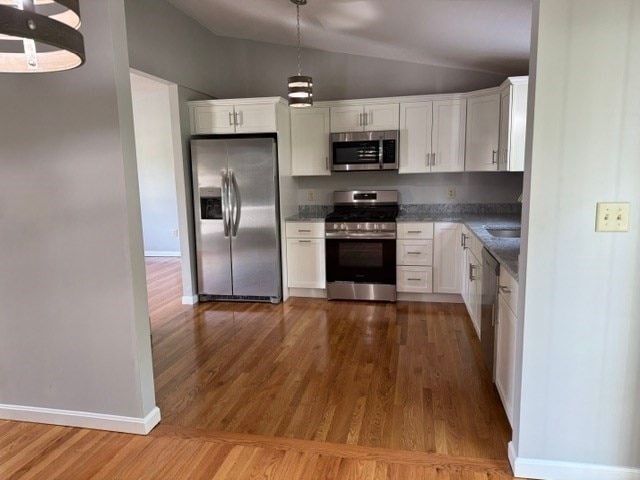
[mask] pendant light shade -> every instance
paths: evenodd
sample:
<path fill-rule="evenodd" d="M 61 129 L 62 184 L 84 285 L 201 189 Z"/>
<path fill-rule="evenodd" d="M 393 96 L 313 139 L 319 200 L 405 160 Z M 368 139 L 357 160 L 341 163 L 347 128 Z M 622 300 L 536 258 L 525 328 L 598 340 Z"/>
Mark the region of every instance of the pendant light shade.
<path fill-rule="evenodd" d="M 298 74 L 288 78 L 288 94 L 289 106 L 298 108 L 313 106 L 313 93 L 312 89 L 313 85 L 312 78 L 309 76 L 302 75 L 301 71 L 300 20 L 300 6 L 306 4 L 308 0 L 289 0 L 296 5 L 297 17 L 297 54 Z"/>
<path fill-rule="evenodd" d="M 84 41 L 82 35 L 77 31 L 81 24 L 79 0 L 0 0 L 0 72 L 9 73 L 30 73 L 53 72 L 67 70 L 81 66 L 85 61 Z"/>

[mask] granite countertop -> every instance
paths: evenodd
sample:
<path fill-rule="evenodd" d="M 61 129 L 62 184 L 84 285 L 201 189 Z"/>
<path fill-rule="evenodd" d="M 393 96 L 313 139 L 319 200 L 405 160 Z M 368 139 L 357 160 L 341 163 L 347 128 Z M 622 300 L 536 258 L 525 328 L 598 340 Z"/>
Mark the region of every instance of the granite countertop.
<path fill-rule="evenodd" d="M 465 224 L 473 232 L 483 245 L 514 278 L 518 280 L 519 255 L 520 251 L 520 238 L 497 238 L 487 232 L 487 228 L 503 228 L 510 229 L 521 228 L 521 215 L 509 213 L 501 214 L 492 213 L 482 214 L 465 214 L 445 213 L 439 214 L 431 212 L 427 213 L 416 213 L 403 213 L 398 216 L 397 222 L 453 222 Z"/>
<path fill-rule="evenodd" d="M 295 215 L 290 216 L 285 219 L 286 222 L 324 222 L 326 214 L 325 215 L 321 215 L 317 213 L 300 213 Z"/>

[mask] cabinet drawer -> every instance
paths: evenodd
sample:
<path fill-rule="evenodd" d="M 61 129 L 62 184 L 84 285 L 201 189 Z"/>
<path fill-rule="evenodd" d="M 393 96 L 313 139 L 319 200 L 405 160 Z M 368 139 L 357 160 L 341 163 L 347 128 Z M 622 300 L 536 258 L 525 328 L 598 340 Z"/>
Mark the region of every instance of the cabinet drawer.
<path fill-rule="evenodd" d="M 287 238 L 324 238 L 325 234 L 325 227 L 324 222 L 286 222 L 286 234 Z"/>
<path fill-rule="evenodd" d="M 414 293 L 432 293 L 432 267 L 408 266 L 397 266 L 397 292 Z"/>
<path fill-rule="evenodd" d="M 433 262 L 433 240 L 397 240 L 397 256 L 396 261 L 398 265 L 420 265 L 431 266 Z"/>
<path fill-rule="evenodd" d="M 513 313 L 517 315 L 518 301 L 518 283 L 505 268 L 501 266 L 500 271 L 499 283 L 500 287 L 500 294 L 503 298 Z"/>
<path fill-rule="evenodd" d="M 287 239 L 287 256 L 288 288 L 305 288 L 324 289 L 326 285 L 325 262 L 325 248 L 324 239 Z"/>
<path fill-rule="evenodd" d="M 403 222 L 397 224 L 397 239 L 433 239 L 434 235 L 434 224 L 432 223 Z"/>

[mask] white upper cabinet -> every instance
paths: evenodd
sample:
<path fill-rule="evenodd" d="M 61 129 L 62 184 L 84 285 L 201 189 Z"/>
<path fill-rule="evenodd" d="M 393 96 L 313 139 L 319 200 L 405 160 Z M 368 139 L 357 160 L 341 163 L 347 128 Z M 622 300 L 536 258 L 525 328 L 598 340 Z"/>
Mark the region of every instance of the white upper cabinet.
<path fill-rule="evenodd" d="M 395 130 L 399 129 L 399 103 L 392 103 L 390 104 L 372 104 L 339 106 L 331 107 L 331 132 L 335 133 L 346 132 L 364 131 Z"/>
<path fill-rule="evenodd" d="M 466 100 L 456 99 L 428 102 L 402 103 L 400 109 L 400 150 L 399 173 L 455 172 L 464 170 Z"/>
<path fill-rule="evenodd" d="M 264 105 L 261 104 L 257 105 L 243 104 L 234 106 L 236 119 L 236 133 L 243 133 L 277 132 L 276 121 L 276 114 L 275 105 L 270 104 Z"/>
<path fill-rule="evenodd" d="M 192 134 L 198 134 L 223 133 L 235 133 L 234 106 L 222 104 L 208 104 L 206 105 L 198 105 L 192 108 Z"/>
<path fill-rule="evenodd" d="M 292 176 L 311 176 L 330 175 L 329 156 L 329 137 L 330 113 L 328 107 L 313 107 L 301 109 L 290 109 L 291 123 L 292 169 Z"/>
<path fill-rule="evenodd" d="M 500 127 L 501 97 L 500 93 L 493 93 L 487 95 L 472 97 L 467 100 L 466 148 L 465 171 L 498 171 L 499 137 Z"/>
<path fill-rule="evenodd" d="M 432 155 L 433 102 L 417 102 L 415 103 L 404 103 L 400 105 L 400 140 L 399 151 L 400 155 L 399 164 L 399 173 L 425 173 L 431 171 L 430 164 Z"/>
<path fill-rule="evenodd" d="M 282 99 L 276 98 L 223 101 L 199 101 L 190 103 L 192 134 L 200 135 L 205 134 L 252 133 L 264 133 L 277 132 L 277 105 Z"/>
<path fill-rule="evenodd" d="M 449 172 L 464 171 L 465 135 L 466 99 L 459 100 L 453 100 L 433 101 L 433 129 L 432 138 L 434 155 L 431 167 L 431 172 Z"/>
<path fill-rule="evenodd" d="M 506 80 L 501 91 L 501 108 L 499 154 L 499 171 L 524 171 L 525 144 L 526 134 L 527 107 L 528 91 L 528 77 L 514 77 Z"/>
<path fill-rule="evenodd" d="M 460 247 L 461 232 L 462 228 L 459 223 L 436 223 L 434 232 L 433 289 L 434 293 L 455 294 L 460 294 L 462 291 L 462 284 L 461 280 L 462 270 L 462 251 Z"/>

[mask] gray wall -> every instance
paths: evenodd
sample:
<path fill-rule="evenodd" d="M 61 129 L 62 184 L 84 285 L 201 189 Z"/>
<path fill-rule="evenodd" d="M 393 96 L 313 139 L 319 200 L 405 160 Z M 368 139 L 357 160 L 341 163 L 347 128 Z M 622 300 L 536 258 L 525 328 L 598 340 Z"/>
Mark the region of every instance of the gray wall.
<path fill-rule="evenodd" d="M 126 6 L 130 59 L 133 68 L 219 98 L 286 96 L 286 77 L 297 72 L 295 48 L 266 43 L 217 36 L 164 0 L 126 0 Z M 499 85 L 505 76 L 495 74 L 343 54 L 303 49 L 303 70 L 314 77 L 314 99 L 327 100 L 421 94 L 462 92 Z"/>
<path fill-rule="evenodd" d="M 5 114 L 0 115 L 0 330 L 0 404 L 61 409 L 144 418 L 155 406 L 138 195 L 123 0 L 86 0 L 82 3 L 83 27 L 88 62 L 79 69 L 63 73 L 0 76 L 0 103 Z"/>
<path fill-rule="evenodd" d="M 299 177 L 297 181 L 299 189 L 299 201 L 300 205 L 325 204 L 332 204 L 332 194 L 334 190 L 345 190 L 357 188 L 390 189 L 399 190 L 401 202 L 405 204 L 418 203 L 515 203 L 522 192 L 522 173 L 445 173 L 423 174 L 400 174 L 388 172 L 351 172 L 349 173 L 338 173 L 325 177 Z M 447 195 L 452 186 L 456 191 L 456 199 L 449 199 Z M 309 194 L 312 190 L 315 195 L 316 201 L 309 201 Z"/>
<path fill-rule="evenodd" d="M 517 458 L 516 476 L 539 478 L 640 479 L 640 259 L 640 95 L 640 4 L 635 0 L 604 2 L 597 0 L 540 0 L 538 28 L 534 27 L 532 83 L 535 87 L 530 116 L 524 218 L 529 234 L 524 236 L 521 257 L 521 295 L 519 313 L 522 342 L 520 408 L 516 413 L 514 448 Z M 595 233 L 596 203 L 603 201 L 631 202 L 630 232 L 626 233 Z M 618 470 L 614 467 L 633 467 L 637 470 Z M 533 475 L 534 470 L 545 472 L 545 476 Z"/>
<path fill-rule="evenodd" d="M 176 185 L 169 93 L 169 85 L 132 72 L 131 76 L 136 148 L 145 254 L 152 255 L 172 254 L 179 255 L 180 246 L 178 236 L 173 236 L 173 231 L 178 229 Z"/>

